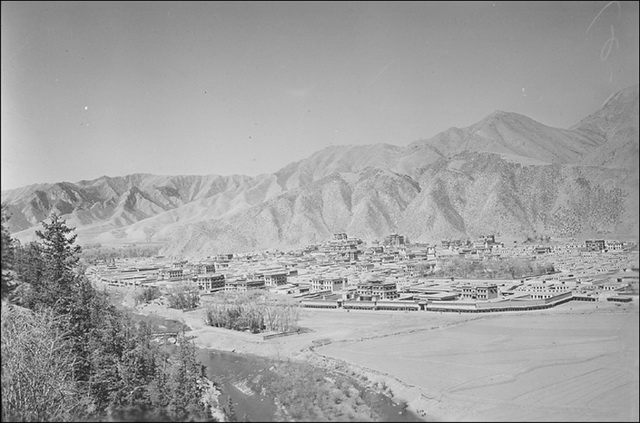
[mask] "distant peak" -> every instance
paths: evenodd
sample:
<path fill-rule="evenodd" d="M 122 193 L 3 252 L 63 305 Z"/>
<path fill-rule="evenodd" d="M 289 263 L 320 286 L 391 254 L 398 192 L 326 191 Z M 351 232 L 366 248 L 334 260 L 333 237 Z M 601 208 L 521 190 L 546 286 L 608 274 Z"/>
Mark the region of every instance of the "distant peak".
<path fill-rule="evenodd" d="M 485 118 L 484 120 L 490 120 L 510 118 L 512 119 L 515 118 L 521 118 L 525 116 L 516 113 L 503 111 L 501 110 L 496 110 Z"/>
<path fill-rule="evenodd" d="M 639 85 L 636 84 L 611 94 L 602 104 L 600 108 L 574 125 L 569 129 L 573 130 L 578 129 L 584 129 L 593 130 L 593 128 L 598 128 L 602 129 L 607 128 L 612 129 L 611 122 L 617 121 L 617 119 L 625 119 L 635 115 L 637 120 L 639 95 L 638 92 Z"/>
<path fill-rule="evenodd" d="M 507 115 L 509 115 L 509 113 L 501 110 L 496 110 L 487 117 L 499 117 Z"/>
<path fill-rule="evenodd" d="M 514 120 L 529 120 L 530 118 L 520 114 L 512 112 L 508 112 L 500 110 L 496 110 L 480 122 L 486 123 L 488 122 Z"/>
<path fill-rule="evenodd" d="M 617 102 L 626 103 L 630 102 L 637 101 L 638 97 L 638 91 L 639 85 L 638 84 L 631 86 L 614 93 L 604 102 L 602 107 L 606 107 L 608 104 Z"/>
<path fill-rule="evenodd" d="M 638 95 L 639 89 L 639 84 L 635 84 L 624 89 L 620 90 L 620 92 L 635 95 L 633 94 Z"/>

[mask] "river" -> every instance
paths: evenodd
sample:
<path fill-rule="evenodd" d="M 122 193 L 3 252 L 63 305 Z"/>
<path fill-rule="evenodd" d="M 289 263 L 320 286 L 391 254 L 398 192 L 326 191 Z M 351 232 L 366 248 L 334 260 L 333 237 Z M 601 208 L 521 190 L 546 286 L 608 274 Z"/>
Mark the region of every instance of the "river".
<path fill-rule="evenodd" d="M 275 397 L 268 392 L 269 382 L 274 376 L 279 366 L 290 365 L 285 362 L 258 356 L 252 356 L 214 350 L 199 349 L 198 359 L 207 367 L 207 376 L 219 385 L 223 393 L 220 397 L 220 404 L 225 405 L 230 397 L 233 403 L 236 415 L 241 422 L 245 416 L 252 421 L 280 421 L 284 420 L 275 403 Z M 423 420 L 413 413 L 404 409 L 387 396 L 361 386 L 352 378 L 351 383 L 358 387 L 362 397 L 378 416 L 376 420 L 390 422 L 419 422 Z"/>
<path fill-rule="evenodd" d="M 199 361 L 206 366 L 207 377 L 216 384 L 222 393 L 218 399 L 221 406 L 225 407 L 229 398 L 232 400 L 236 416 L 239 421 L 246 419 L 253 421 L 293 421 L 288 416 L 282 415 L 282 407 L 276 406 L 277 398 L 269 389 L 285 368 L 281 366 L 291 366 L 288 362 L 260 356 L 240 354 L 212 349 L 197 348 Z M 365 387 L 352 377 L 348 377 L 348 383 L 357 388 L 362 399 L 371 409 L 376 416 L 373 420 L 391 422 L 420 422 L 424 420 L 395 402 L 388 396 Z M 134 318 L 152 323 L 164 331 L 179 331 L 186 328 L 183 324 L 177 321 L 156 316 L 151 316 L 134 313 Z M 343 375 L 339 376 L 324 372 L 327 378 L 347 378 Z M 176 346 L 166 344 L 167 351 L 172 351 Z M 337 420 L 339 416 L 331 416 Z M 313 386 L 306 386 L 313 390 Z"/>

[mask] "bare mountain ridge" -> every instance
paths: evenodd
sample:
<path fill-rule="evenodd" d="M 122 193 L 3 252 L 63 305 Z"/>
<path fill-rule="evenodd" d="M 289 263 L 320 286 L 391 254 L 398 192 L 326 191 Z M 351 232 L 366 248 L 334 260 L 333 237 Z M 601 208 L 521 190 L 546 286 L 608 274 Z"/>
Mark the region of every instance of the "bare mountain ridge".
<path fill-rule="evenodd" d="M 334 173 L 302 189 L 298 189 L 273 198 L 261 205 L 238 213 L 227 219 L 204 220 L 192 225 L 186 225 L 188 236 L 181 236 L 179 232 L 185 228 L 172 228 L 166 237 L 172 241 L 165 252 L 174 255 L 187 255 L 199 251 L 241 251 L 248 248 L 288 248 L 323 242 L 337 232 L 344 232 L 365 239 L 379 239 L 393 232 L 404 233 L 414 241 L 437 242 L 444 237 L 467 238 L 491 232 L 499 237 L 523 238 L 527 236 L 544 235 L 567 237 L 638 234 L 637 197 L 628 195 L 638 184 L 637 177 L 626 170 L 572 165 L 524 165 L 505 160 L 497 154 L 465 152 L 450 160 L 442 159 L 425 169 L 419 181 L 383 169 L 367 168 L 356 179 L 347 174 Z"/>
<path fill-rule="evenodd" d="M 18 238 L 29 239 L 35 225 L 51 211 L 59 210 L 72 226 L 76 226 L 80 241 L 109 243 L 156 241 L 166 243 L 166 253 L 179 255 L 206 254 L 218 251 L 297 246 L 326 240 L 334 232 L 345 232 L 368 240 L 398 231 L 415 240 L 436 241 L 443 237 L 470 237 L 485 232 L 522 237 L 531 234 L 574 236 L 638 234 L 638 86 L 634 86 L 612 96 L 603 107 L 568 130 L 549 127 L 516 113 L 496 112 L 468 128 L 452 128 L 427 140 L 416 141 L 404 147 L 386 144 L 328 147 L 303 160 L 289 164 L 273 174 L 254 176 L 159 176 L 138 174 L 115 178 L 106 177 L 76 183 L 40 184 L 2 192 L 2 202 L 7 204 L 12 217 L 8 227 Z"/>
<path fill-rule="evenodd" d="M 272 195 L 280 192 L 273 176 L 266 175 L 262 177 L 254 178 L 240 175 L 226 176 L 211 175 L 205 176 L 163 176 L 143 174 L 136 174 L 123 177 L 103 177 L 89 181 L 82 181 L 75 184 L 64 182 L 52 184 L 39 184 L 8 191 L 2 193 L 2 202 L 7 204 L 8 210 L 12 216 L 8 226 L 12 232 L 31 228 L 51 213 L 56 211 L 66 217 L 69 223 L 80 228 L 90 227 L 111 228 L 122 227 L 187 206 L 186 211 L 191 211 L 187 216 L 194 215 L 194 205 L 202 213 L 208 211 L 207 217 L 219 217 L 230 211 L 235 207 L 244 208 L 264 201 L 264 195 Z"/>
<path fill-rule="evenodd" d="M 450 156 L 465 151 L 488 152 L 526 157 L 552 163 L 577 163 L 589 151 L 600 144 L 599 140 L 595 140 L 576 132 L 547 126 L 520 114 L 496 111 L 481 121 L 464 129 L 453 128 L 423 142 L 416 142 L 410 145 L 416 145 L 420 143 L 430 146 L 438 151 L 444 156 Z"/>

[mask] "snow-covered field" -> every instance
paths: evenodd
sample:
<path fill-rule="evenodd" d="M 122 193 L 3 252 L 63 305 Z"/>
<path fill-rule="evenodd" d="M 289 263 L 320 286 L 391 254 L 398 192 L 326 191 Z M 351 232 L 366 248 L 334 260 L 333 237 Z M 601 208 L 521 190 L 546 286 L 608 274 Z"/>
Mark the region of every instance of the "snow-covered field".
<path fill-rule="evenodd" d="M 295 358 L 327 365 L 340 363 L 358 375 L 366 375 L 370 381 L 385 383 L 397 398 L 406 400 L 412 410 L 438 420 L 474 421 L 637 421 L 639 416 L 638 337 L 639 329 L 638 298 L 629 304 L 571 302 L 549 310 L 531 312 L 478 314 L 325 310 L 301 309 L 300 324 L 313 332 L 264 341 L 261 336 L 204 326 L 202 309 L 185 313 L 157 305 L 141 306 L 142 313 L 154 313 L 184 321 L 193 328 L 197 346 L 279 358 Z"/>
<path fill-rule="evenodd" d="M 412 406 L 439 420 L 526 421 L 638 421 L 638 310 L 637 302 L 632 306 L 616 306 L 612 304 L 568 304 L 552 312 L 525 314 L 484 315 L 479 319 L 432 330 L 364 340 L 333 343 L 317 349 L 319 353 L 344 360 L 390 376 L 402 382 L 396 389 L 404 390 Z"/>

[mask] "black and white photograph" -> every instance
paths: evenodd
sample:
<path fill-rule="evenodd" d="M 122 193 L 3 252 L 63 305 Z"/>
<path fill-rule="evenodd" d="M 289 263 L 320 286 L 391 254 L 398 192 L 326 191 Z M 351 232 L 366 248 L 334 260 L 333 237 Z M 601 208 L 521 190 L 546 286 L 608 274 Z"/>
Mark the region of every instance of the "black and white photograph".
<path fill-rule="evenodd" d="M 1 210 L 2 234 L 1 337 L 1 421 L 429 422 L 448 421 L 637 422 L 640 417 L 639 216 L 639 1 L 1 1 Z"/>

